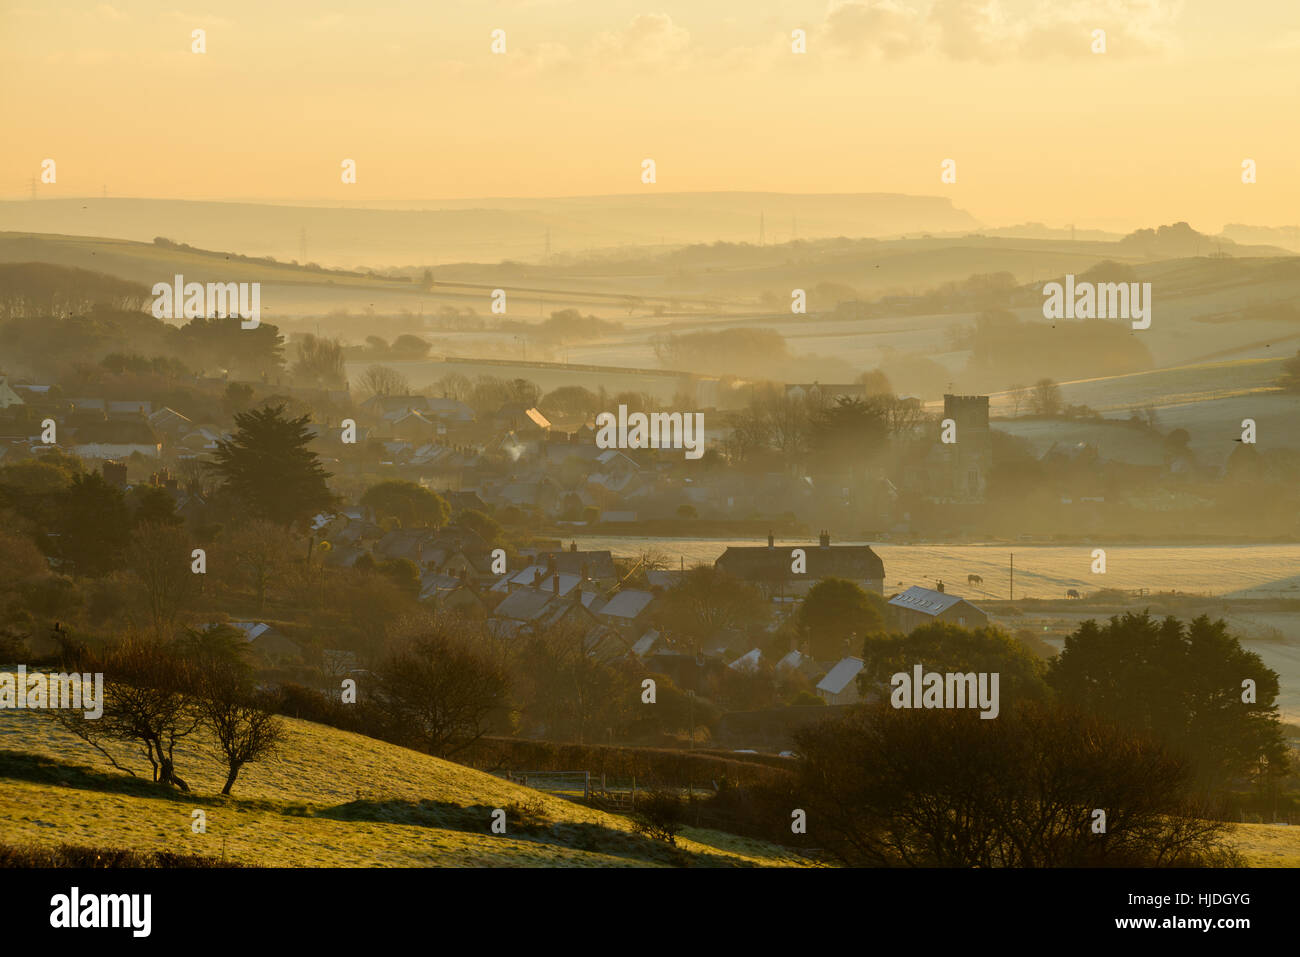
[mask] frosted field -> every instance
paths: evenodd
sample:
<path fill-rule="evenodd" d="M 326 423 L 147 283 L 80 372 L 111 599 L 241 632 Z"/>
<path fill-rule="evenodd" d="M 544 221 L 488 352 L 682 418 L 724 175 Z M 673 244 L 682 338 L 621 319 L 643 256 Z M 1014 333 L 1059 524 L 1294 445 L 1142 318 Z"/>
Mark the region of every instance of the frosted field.
<path fill-rule="evenodd" d="M 887 589 L 944 581 L 952 591 L 971 597 L 1008 598 L 1008 556 L 1014 552 L 1016 598 L 1062 598 L 1071 587 L 1085 593 L 1103 588 L 1146 589 L 1241 598 L 1300 598 L 1300 545 L 1184 546 L 1097 546 L 897 545 L 855 541 L 836 544 L 871 544 L 884 563 Z M 618 556 L 633 557 L 649 549 L 666 555 L 674 566 L 683 558 L 687 565 L 715 561 L 729 545 L 766 545 L 766 539 L 658 539 L 643 537 L 577 536 L 581 549 L 608 549 Z M 1107 573 L 1091 574 L 1092 547 L 1106 548 Z M 816 542 L 778 541 L 777 548 L 816 547 Z M 969 573 L 983 577 L 983 585 L 967 586 Z"/>

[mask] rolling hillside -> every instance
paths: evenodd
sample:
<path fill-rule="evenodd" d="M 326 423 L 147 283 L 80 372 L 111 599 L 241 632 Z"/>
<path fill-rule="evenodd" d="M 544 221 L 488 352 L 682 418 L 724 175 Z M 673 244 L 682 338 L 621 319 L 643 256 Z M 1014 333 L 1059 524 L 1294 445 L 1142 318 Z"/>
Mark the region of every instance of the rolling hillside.
<path fill-rule="evenodd" d="M 468 768 L 376 740 L 288 718 L 289 739 L 280 758 L 244 769 L 230 799 L 218 797 L 223 779 L 215 762 L 191 748 L 178 754 L 177 767 L 194 792 L 187 795 L 151 784 L 144 761 L 122 762 L 141 776 L 133 778 L 111 768 L 100 755 L 45 717 L 28 712 L 5 711 L 0 720 L 0 843 L 52 847 L 64 843 L 222 857 L 253 865 L 284 867 L 323 866 L 580 866 L 584 867 L 689 866 L 808 866 L 810 862 L 772 845 L 706 830 L 688 829 L 678 836 L 679 860 L 666 845 L 634 834 L 627 818 L 594 810 Z M 489 833 L 492 809 L 506 808 L 509 822 L 506 835 Z M 192 833 L 191 813 L 198 808 L 206 813 L 207 833 Z"/>

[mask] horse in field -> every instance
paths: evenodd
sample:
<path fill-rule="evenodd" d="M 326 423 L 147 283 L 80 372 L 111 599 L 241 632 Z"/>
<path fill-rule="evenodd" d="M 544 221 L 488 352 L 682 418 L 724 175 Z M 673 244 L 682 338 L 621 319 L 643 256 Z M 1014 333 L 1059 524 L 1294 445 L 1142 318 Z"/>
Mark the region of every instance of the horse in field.
<path fill-rule="evenodd" d="M 968 585 L 978 585 L 982 584 L 983 580 L 981 576 L 976 574 L 968 574 Z"/>
<path fill-rule="evenodd" d="M 1072 599 L 1080 599 L 1081 597 L 1080 593 L 1075 589 L 1068 589 L 1066 593 L 1066 597 Z"/>

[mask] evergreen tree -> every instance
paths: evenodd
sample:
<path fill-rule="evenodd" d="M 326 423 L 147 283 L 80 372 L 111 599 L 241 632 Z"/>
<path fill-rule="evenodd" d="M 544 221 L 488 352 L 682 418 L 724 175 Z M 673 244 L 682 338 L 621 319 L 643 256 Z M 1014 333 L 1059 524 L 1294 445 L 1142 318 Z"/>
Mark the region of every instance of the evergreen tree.
<path fill-rule="evenodd" d="M 307 447 L 313 436 L 307 427 L 309 416 L 287 418 L 282 405 L 238 413 L 235 418 L 237 430 L 232 439 L 220 441 L 211 468 L 224 479 L 224 487 L 249 509 L 252 516 L 285 526 L 306 521 L 321 510 L 331 507 L 334 499 L 326 484 L 329 475 L 319 463 L 317 455 Z"/>

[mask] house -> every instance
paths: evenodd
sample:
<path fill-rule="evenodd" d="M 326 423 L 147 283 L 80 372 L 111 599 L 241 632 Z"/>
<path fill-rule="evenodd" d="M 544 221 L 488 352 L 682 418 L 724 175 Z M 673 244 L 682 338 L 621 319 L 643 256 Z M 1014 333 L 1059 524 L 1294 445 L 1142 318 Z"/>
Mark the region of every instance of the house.
<path fill-rule="evenodd" d="M 106 404 L 106 412 L 109 418 L 149 418 L 153 411 L 152 402 L 144 400 L 108 400 Z"/>
<path fill-rule="evenodd" d="M 24 404 L 22 398 L 8 385 L 6 376 L 0 376 L 0 409 L 5 409 L 11 406 Z"/>
<path fill-rule="evenodd" d="M 597 617 L 608 625 L 629 630 L 634 634 L 639 633 L 647 626 L 655 596 L 651 592 L 632 589 L 623 589 L 609 599 L 598 612 Z"/>
<path fill-rule="evenodd" d="M 163 407 L 147 416 L 150 426 L 157 431 L 171 435 L 182 437 L 194 431 L 194 426 L 191 420 L 181 413 L 168 407 Z"/>
<path fill-rule="evenodd" d="M 436 538 L 436 532 L 427 528 L 400 528 L 389 531 L 375 544 L 373 551 L 377 556 L 387 559 L 404 558 L 412 561 L 422 566 L 427 560 L 425 551 L 432 551 L 432 545 Z"/>
<path fill-rule="evenodd" d="M 217 623 L 210 624 L 204 627 L 205 631 L 224 626 L 236 629 L 240 632 L 251 647 L 270 662 L 277 663 L 301 659 L 302 649 L 294 642 L 272 626 L 262 622 L 242 621 L 232 621 L 223 624 Z"/>
<path fill-rule="evenodd" d="M 137 453 L 149 457 L 160 457 L 162 445 L 145 420 L 95 420 L 76 426 L 69 450 L 83 459 L 123 459 Z"/>
<path fill-rule="evenodd" d="M 746 673 L 754 673 L 758 671 L 763 657 L 761 649 L 754 648 L 734 661 L 727 666 L 733 670 Z"/>
<path fill-rule="evenodd" d="M 787 397 L 804 399 L 816 405 L 828 405 L 841 398 L 862 399 L 867 398 L 867 387 L 863 384 L 845 384 L 837 385 L 814 383 L 786 384 L 785 391 Z"/>
<path fill-rule="evenodd" d="M 493 423 L 498 430 L 508 430 L 530 438 L 536 437 L 549 431 L 551 427 L 550 421 L 536 408 L 522 403 L 508 403 L 500 408 L 495 415 Z"/>
<path fill-rule="evenodd" d="M 645 633 L 632 644 L 631 649 L 632 654 L 639 658 L 644 658 L 656 651 L 662 646 L 662 637 L 659 631 L 652 629 Z"/>
<path fill-rule="evenodd" d="M 841 660 L 833 666 L 816 686 L 816 692 L 829 705 L 840 705 L 856 703 L 860 698 L 856 678 L 865 666 L 864 659 L 850 656 Z"/>
<path fill-rule="evenodd" d="M 440 434 L 445 434 L 445 428 L 441 427 L 438 422 L 417 410 L 409 409 L 383 416 L 387 433 L 398 440 L 413 442 L 424 442 Z"/>
<path fill-rule="evenodd" d="M 828 578 L 840 578 L 855 582 L 865 589 L 883 593 L 884 570 L 882 561 L 870 547 L 865 545 L 831 545 L 829 532 L 822 532 L 818 547 L 799 545 L 776 547 L 774 537 L 769 535 L 767 546 L 731 546 L 717 560 L 714 565 L 728 574 L 758 586 L 769 597 L 776 594 L 804 594 L 818 581 Z M 797 573 L 792 570 L 796 559 L 794 549 L 801 549 L 806 567 L 805 572 Z"/>
<path fill-rule="evenodd" d="M 428 572 L 421 579 L 420 601 L 445 610 L 474 611 L 483 612 L 485 608 L 482 601 L 472 587 L 467 584 L 465 578 L 436 572 Z"/>
<path fill-rule="evenodd" d="M 575 541 L 566 551 L 552 551 L 538 552 L 535 558 L 536 562 L 561 573 L 579 575 L 596 582 L 606 588 L 616 585 L 619 579 L 610 550 L 579 551 Z"/>
<path fill-rule="evenodd" d="M 974 629 L 986 627 L 988 623 L 987 614 L 959 596 L 918 586 L 913 586 L 888 600 L 888 604 L 893 612 L 897 627 L 905 633 L 909 633 L 916 628 L 934 621 L 939 621 L 965 628 Z"/>

